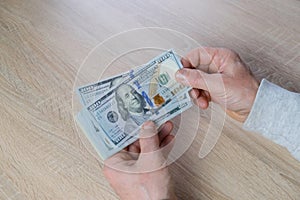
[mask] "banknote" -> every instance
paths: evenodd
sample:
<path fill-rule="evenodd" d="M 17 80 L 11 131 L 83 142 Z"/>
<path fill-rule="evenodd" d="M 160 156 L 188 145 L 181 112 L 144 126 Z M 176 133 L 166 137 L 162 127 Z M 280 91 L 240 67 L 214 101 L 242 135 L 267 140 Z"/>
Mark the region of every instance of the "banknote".
<path fill-rule="evenodd" d="M 173 51 L 169 51 L 152 60 L 139 70 L 130 72 L 129 76 L 124 79 L 106 94 L 92 104 L 86 107 L 87 110 L 95 121 L 95 123 L 100 125 L 102 130 L 108 135 L 112 142 L 116 145 L 122 142 L 128 134 L 133 133 L 144 122 L 160 114 L 160 110 L 178 97 L 189 89 L 175 81 L 175 72 L 182 67 L 180 62 Z"/>
<path fill-rule="evenodd" d="M 77 88 L 76 92 L 79 98 L 82 105 L 85 106 L 90 104 L 98 99 L 102 96 L 110 89 L 119 83 L 125 78 L 129 76 L 133 71 L 137 71 L 141 69 L 141 66 L 121 74 L 116 75 L 97 82 L 88 84 Z M 177 100 L 187 100 L 189 97 L 188 93 L 186 93 L 177 98 L 179 99 Z"/>
<path fill-rule="evenodd" d="M 130 73 L 132 73 L 132 69 L 131 71 L 126 72 L 118 75 L 107 78 L 105 80 L 101 80 L 97 82 L 85 85 L 78 88 L 77 89 L 77 94 L 79 97 L 81 104 L 84 106 L 88 105 L 94 102 L 103 95 L 103 94 L 116 85 L 124 78 L 129 76 Z M 135 69 L 133 70 L 138 70 L 141 68 L 139 67 Z"/>
<path fill-rule="evenodd" d="M 137 134 L 129 135 L 126 139 L 122 144 L 118 146 L 113 144 L 110 139 L 93 120 L 90 120 L 88 111 L 84 109 L 77 114 L 76 119 L 79 125 L 94 148 L 100 157 L 104 160 L 108 158 L 116 153 L 120 151 L 137 140 L 138 138 Z M 183 112 L 189 109 L 192 105 L 192 101 L 185 101 L 187 102 L 182 102 L 172 109 L 171 109 L 163 114 L 157 119 L 153 120 L 156 125 L 159 126 Z"/>
<path fill-rule="evenodd" d="M 102 81 L 84 86 L 78 89 L 78 93 L 81 98 L 81 102 L 87 106 L 76 116 L 79 124 L 99 154 L 104 159 L 119 151 L 131 143 L 138 139 L 136 136 L 141 125 L 148 120 L 153 120 L 158 126 L 191 107 L 192 103 L 187 92 L 191 89 L 181 85 L 176 82 L 174 76 L 177 70 L 182 68 L 180 61 L 172 50 L 170 50 L 155 58 L 146 64 L 134 70 L 107 79 Z M 89 103 L 96 99 L 90 106 Z"/>

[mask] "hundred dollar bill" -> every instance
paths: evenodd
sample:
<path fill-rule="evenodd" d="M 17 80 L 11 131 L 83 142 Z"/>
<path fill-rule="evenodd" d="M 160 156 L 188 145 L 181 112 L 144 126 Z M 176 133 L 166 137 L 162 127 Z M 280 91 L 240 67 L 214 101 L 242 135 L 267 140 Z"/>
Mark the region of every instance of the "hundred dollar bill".
<path fill-rule="evenodd" d="M 90 104 L 98 99 L 105 94 L 108 90 L 117 85 L 125 78 L 129 76 L 133 71 L 133 70 L 137 71 L 142 68 L 140 66 L 136 68 L 127 72 L 107 78 L 98 82 L 89 84 L 79 87 L 76 91 L 82 105 L 85 106 Z M 177 98 L 180 100 L 187 100 L 189 97 L 188 93 L 186 93 Z"/>
<path fill-rule="evenodd" d="M 92 145 L 100 157 L 104 160 L 125 148 L 127 146 L 136 141 L 138 138 L 137 134 L 127 136 L 125 141 L 120 145 L 115 145 L 110 139 L 93 120 L 90 120 L 88 111 L 83 108 L 78 114 L 76 119 L 81 128 Z M 182 102 L 168 111 L 161 114 L 158 118 L 153 121 L 158 126 L 159 126 L 183 112 L 190 108 L 192 106 L 192 102 L 187 100 L 188 101 Z"/>
<path fill-rule="evenodd" d="M 106 92 L 111 88 L 118 84 L 122 79 L 123 78 L 129 76 L 130 72 L 126 72 L 126 73 L 121 74 L 111 77 L 108 78 L 95 83 L 85 85 L 78 88 L 77 89 L 77 95 L 79 96 L 81 104 L 84 106 L 88 105 L 92 103 L 102 96 Z"/>
<path fill-rule="evenodd" d="M 173 51 L 169 51 L 151 60 L 148 64 L 120 75 L 115 76 L 99 82 L 81 87 L 77 90 L 83 104 L 90 102 L 102 95 L 100 99 L 88 106 L 78 114 L 77 120 L 92 144 L 103 159 L 112 155 L 138 139 L 136 135 L 142 123 L 147 120 L 153 120 L 158 126 L 186 110 L 192 106 L 188 93 L 189 88 L 182 86 L 175 81 L 174 75 L 176 71 L 182 67 L 180 62 L 177 58 Z M 106 91 L 107 93 L 103 96 Z"/>
<path fill-rule="evenodd" d="M 99 99 L 92 104 L 86 107 L 86 109 L 95 123 L 100 125 L 101 128 L 114 144 L 116 145 L 122 142 L 126 137 L 128 135 L 134 132 L 140 125 L 151 117 L 154 118 L 159 116 L 161 108 L 167 106 L 172 101 L 176 101 L 177 97 L 191 89 L 176 82 L 175 78 L 175 74 L 182 66 L 180 62 L 177 58 L 174 52 L 170 50 L 152 60 L 138 71 L 131 71 L 128 77 L 124 78 L 121 83 L 112 89 Z"/>

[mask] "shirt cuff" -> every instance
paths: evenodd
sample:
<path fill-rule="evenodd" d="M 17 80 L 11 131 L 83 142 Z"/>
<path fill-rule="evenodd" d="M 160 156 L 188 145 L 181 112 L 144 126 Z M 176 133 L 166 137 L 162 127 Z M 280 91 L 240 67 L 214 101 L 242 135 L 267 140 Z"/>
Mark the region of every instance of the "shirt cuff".
<path fill-rule="evenodd" d="M 286 90 L 270 82 L 265 79 L 263 79 L 260 85 L 252 108 L 250 113 L 243 126 L 244 130 L 252 131 L 260 133 L 265 137 L 275 142 L 276 143 L 285 147 L 290 151 L 292 155 L 300 161 L 300 136 L 299 132 L 300 128 L 300 95 Z"/>

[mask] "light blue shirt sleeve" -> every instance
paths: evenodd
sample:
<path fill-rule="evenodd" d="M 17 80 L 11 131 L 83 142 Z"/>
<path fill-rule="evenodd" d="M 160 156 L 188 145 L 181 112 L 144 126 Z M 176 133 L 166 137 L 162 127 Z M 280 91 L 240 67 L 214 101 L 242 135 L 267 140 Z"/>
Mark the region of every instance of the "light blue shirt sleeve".
<path fill-rule="evenodd" d="M 282 146 L 287 148 L 290 153 L 298 160 L 300 161 L 300 94 L 291 92 L 284 89 L 270 82 L 265 79 L 263 79 L 258 90 L 253 106 L 249 115 L 243 126 L 245 130 L 257 132 L 261 134 L 267 138 Z"/>

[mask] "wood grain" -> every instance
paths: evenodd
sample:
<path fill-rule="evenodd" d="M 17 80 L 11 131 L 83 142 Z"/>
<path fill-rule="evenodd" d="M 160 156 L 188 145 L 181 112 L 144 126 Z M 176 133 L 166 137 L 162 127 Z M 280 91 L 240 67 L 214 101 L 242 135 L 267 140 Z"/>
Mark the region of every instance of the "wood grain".
<path fill-rule="evenodd" d="M 291 91 L 300 92 L 300 2 L 296 0 L 265 0 L 261 1 L 235 0 L 194 0 L 140 1 L 92 0 L 88 1 L 70 0 L 0 0 L 0 106 L 1 113 L 0 124 L 0 199 L 118 199 L 104 178 L 101 171 L 103 164 L 87 140 L 74 122 L 74 115 L 80 108 L 73 89 L 80 84 L 89 82 L 130 69 L 133 65 L 144 61 L 159 52 L 153 47 L 174 48 L 183 54 L 197 45 L 178 33 L 186 34 L 201 45 L 228 47 L 238 52 L 259 80 L 266 77 L 271 81 Z M 226 117 L 218 142 L 210 154 L 203 159 L 198 158 L 199 149 L 210 126 L 221 120 L 212 117 L 214 112 L 221 115 L 221 109 L 211 107 L 207 110 L 199 111 L 195 108 L 187 111 L 186 116 L 199 116 L 200 122 L 191 145 L 187 150 L 170 168 L 175 183 L 176 193 L 180 199 L 300 199 L 300 165 L 285 149 L 265 139 L 257 133 L 250 133 L 241 129 L 242 125 Z M 113 35 L 126 31 L 144 27 L 162 27 L 161 31 L 149 31 L 147 36 L 133 37 L 129 34 L 127 39 L 109 40 L 89 60 L 84 69 L 80 68 L 88 53 L 97 45 Z M 152 49 L 135 52 L 113 63 L 107 68 L 98 64 L 108 63 L 127 49 L 137 48 L 141 42 Z M 186 133 L 195 123 L 192 118 L 183 124 L 186 119 L 179 116 L 174 120 Z M 167 29 L 176 30 L 177 34 L 167 35 L 163 32 Z M 216 133 L 220 130 L 216 128 L 211 130 Z"/>

